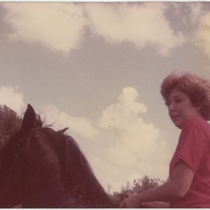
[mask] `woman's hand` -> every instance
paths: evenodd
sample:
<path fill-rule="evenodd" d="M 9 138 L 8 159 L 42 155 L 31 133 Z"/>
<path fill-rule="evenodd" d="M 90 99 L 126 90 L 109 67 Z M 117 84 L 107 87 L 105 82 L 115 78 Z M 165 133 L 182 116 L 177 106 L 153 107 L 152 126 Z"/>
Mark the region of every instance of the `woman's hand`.
<path fill-rule="evenodd" d="M 127 199 L 126 197 L 125 200 L 121 202 L 119 207 L 122 208 L 136 208 L 141 206 L 141 200 L 139 196 L 139 194 L 132 194 L 128 193 L 130 194 L 126 194 Z"/>

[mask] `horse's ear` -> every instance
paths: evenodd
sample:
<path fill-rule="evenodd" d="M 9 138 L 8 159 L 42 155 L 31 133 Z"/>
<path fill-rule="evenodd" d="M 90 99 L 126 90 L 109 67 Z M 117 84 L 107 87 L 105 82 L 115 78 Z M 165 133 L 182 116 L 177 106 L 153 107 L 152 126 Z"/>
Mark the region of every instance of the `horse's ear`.
<path fill-rule="evenodd" d="M 29 103 L 28 106 L 24 114 L 22 122 L 21 128 L 20 130 L 21 134 L 25 134 L 27 132 L 33 127 L 36 117 L 36 116 L 35 112 L 33 108 Z"/>
<path fill-rule="evenodd" d="M 57 133 L 62 134 L 64 134 L 66 130 L 70 129 L 67 127 L 61 130 L 57 131 Z"/>

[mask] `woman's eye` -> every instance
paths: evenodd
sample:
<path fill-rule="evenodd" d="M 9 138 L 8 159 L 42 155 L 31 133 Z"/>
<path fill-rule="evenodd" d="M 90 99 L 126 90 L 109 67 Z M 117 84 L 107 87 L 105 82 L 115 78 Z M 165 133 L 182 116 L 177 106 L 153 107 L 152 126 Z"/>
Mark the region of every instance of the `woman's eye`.
<path fill-rule="evenodd" d="M 177 104 L 178 103 L 182 101 L 182 99 L 177 99 L 175 100 Z"/>

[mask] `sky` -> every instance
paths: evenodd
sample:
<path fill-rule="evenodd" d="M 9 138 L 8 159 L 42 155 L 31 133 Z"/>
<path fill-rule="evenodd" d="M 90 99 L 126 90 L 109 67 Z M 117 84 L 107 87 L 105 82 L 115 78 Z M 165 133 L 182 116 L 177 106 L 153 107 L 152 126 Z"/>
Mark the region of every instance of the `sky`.
<path fill-rule="evenodd" d="M 0 104 L 5 104 L 22 116 L 26 109 L 29 102 L 47 124 L 53 124 L 53 128 L 57 130 L 62 128 L 69 127 L 66 133 L 74 138 L 87 158 L 98 180 L 107 191 L 110 186 L 110 192 L 118 191 L 129 182 L 147 175 L 151 178 L 168 179 L 168 166 L 176 146 L 180 132 L 171 122 L 160 93 L 160 86 L 164 78 L 174 70 L 187 71 L 195 73 L 210 80 L 210 3 L 192 2 L 115 2 L 91 2 L 66 2 L 62 3 L 56 2 L 41 3 L 35 2 L 0 2 Z"/>

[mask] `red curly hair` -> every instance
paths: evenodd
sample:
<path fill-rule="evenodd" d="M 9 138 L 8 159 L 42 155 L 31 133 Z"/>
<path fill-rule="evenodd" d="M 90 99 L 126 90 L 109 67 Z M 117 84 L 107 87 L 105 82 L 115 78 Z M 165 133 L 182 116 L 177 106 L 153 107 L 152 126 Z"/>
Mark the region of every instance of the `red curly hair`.
<path fill-rule="evenodd" d="M 204 119 L 208 121 L 209 119 L 210 121 L 210 81 L 204 78 L 198 76 L 192 73 L 187 72 L 183 73 L 179 72 L 176 70 L 169 75 L 164 79 L 161 85 L 161 94 L 166 103 L 166 105 L 171 91 L 175 88 L 185 93 L 190 97 L 192 105 L 200 108 L 200 112 Z"/>

